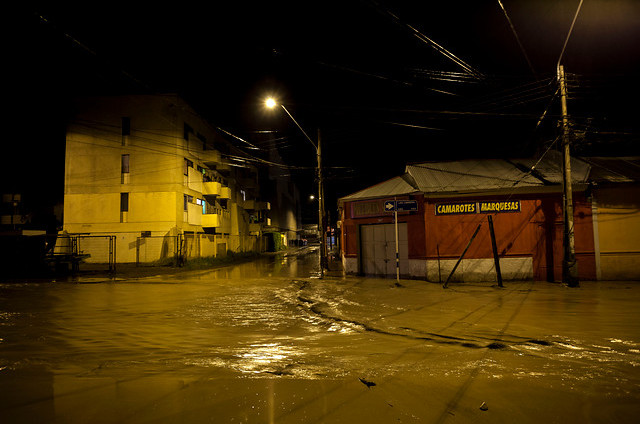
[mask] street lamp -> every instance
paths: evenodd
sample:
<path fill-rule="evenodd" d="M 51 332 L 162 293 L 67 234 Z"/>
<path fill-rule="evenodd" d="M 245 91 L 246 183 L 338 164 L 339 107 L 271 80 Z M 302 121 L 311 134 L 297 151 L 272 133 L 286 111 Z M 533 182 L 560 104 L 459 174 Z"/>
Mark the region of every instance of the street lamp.
<path fill-rule="evenodd" d="M 310 142 L 316 151 L 317 162 L 318 194 L 318 208 L 319 214 L 318 225 L 320 240 L 320 257 L 319 261 L 320 265 L 320 277 L 322 278 L 324 273 L 324 269 L 326 266 L 326 246 L 324 226 L 324 199 L 323 184 L 322 167 L 321 144 L 320 130 L 318 128 L 317 144 L 312 140 L 282 103 L 280 105 L 274 98 L 270 97 L 265 100 L 265 106 L 270 109 L 274 109 L 279 104 L 280 106 L 300 130 L 304 135 L 306 139 Z"/>

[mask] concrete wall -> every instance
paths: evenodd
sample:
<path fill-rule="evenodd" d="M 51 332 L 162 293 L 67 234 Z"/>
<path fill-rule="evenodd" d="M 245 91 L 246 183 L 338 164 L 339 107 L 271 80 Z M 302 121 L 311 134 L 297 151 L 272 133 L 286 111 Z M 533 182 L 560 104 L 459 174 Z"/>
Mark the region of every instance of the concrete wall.
<path fill-rule="evenodd" d="M 640 279 L 640 227 L 640 187 L 631 185 L 616 187 L 604 187 L 596 189 L 593 196 L 596 213 L 596 223 L 593 228 L 597 235 L 599 259 L 599 276 L 601 280 Z"/>
<path fill-rule="evenodd" d="M 398 221 L 407 223 L 409 238 L 408 242 L 409 276 L 438 282 L 446 279 L 469 242 L 476 228 L 481 227 L 453 276 L 452 281 L 497 281 L 488 222 L 488 214 L 475 211 L 463 214 L 436 214 L 437 204 L 455 204 L 461 202 L 487 202 L 508 200 L 519 202 L 519 210 L 492 214 L 503 280 L 528 279 L 560 281 L 562 273 L 562 218 L 560 193 L 541 194 L 528 194 L 508 197 L 503 195 L 426 199 L 416 195 L 420 205 L 419 211 L 399 214 Z M 348 201 L 344 206 L 342 220 L 342 242 L 345 270 L 349 273 L 363 272 L 359 229 L 361 225 L 392 223 L 392 215 L 380 208 L 386 199 L 362 200 L 360 206 Z M 596 271 L 591 202 L 583 193 L 575 192 L 575 227 L 576 253 L 580 278 L 586 280 L 596 280 Z"/>
<path fill-rule="evenodd" d="M 98 235 L 114 235 L 117 239 L 117 262 L 135 262 L 141 254 L 139 240 L 143 233 L 151 232 L 155 238 L 144 240 L 144 256 L 150 260 L 161 260 L 167 251 L 166 243 L 156 246 L 155 237 L 174 237 L 180 234 L 194 234 L 194 244 L 188 247 L 187 255 L 195 257 L 215 255 L 222 251 L 251 251 L 259 248 L 257 241 L 259 234 L 249 235 L 249 214 L 241 205 L 244 201 L 237 191 L 242 188 L 236 183 L 235 170 L 222 162 L 219 149 L 226 144 L 210 125 L 176 95 L 157 96 L 121 96 L 78 99 L 76 115 L 67 132 L 65 171 L 64 231 L 73 234 Z M 207 195 L 203 193 L 203 172 L 217 181 L 224 181 L 225 194 Z M 86 250 L 93 252 L 90 261 L 101 262 L 105 257 L 99 238 L 83 241 Z M 202 226 L 203 200 L 210 205 L 207 213 L 220 213 L 219 227 L 206 228 Z M 121 212 L 121 193 L 128 193 L 128 211 Z M 130 119 L 130 134 L 123 134 L 123 117 Z M 128 155 L 128 172 L 123 172 L 122 165 L 123 155 Z M 257 179 L 257 173 L 244 171 L 243 178 L 253 175 Z M 185 196 L 192 201 L 185 212 Z M 258 187 L 257 181 L 245 181 L 252 187 Z"/>

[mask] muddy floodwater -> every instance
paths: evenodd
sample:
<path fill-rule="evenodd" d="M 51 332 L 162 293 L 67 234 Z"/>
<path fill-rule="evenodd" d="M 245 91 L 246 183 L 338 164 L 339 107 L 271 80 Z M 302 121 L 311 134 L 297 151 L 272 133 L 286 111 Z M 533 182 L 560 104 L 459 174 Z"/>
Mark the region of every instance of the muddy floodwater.
<path fill-rule="evenodd" d="M 504 289 L 488 283 L 440 285 L 416 280 L 392 280 L 331 275 L 319 280 L 313 273 L 318 257 L 311 254 L 271 257 L 215 270 L 201 270 L 135 278 L 120 274 L 115 280 L 89 276 L 67 281 L 1 282 L 0 288 L 0 423 L 519 423 L 637 423 L 640 416 L 640 282 L 583 282 L 575 289 L 543 282 L 505 282 Z"/>

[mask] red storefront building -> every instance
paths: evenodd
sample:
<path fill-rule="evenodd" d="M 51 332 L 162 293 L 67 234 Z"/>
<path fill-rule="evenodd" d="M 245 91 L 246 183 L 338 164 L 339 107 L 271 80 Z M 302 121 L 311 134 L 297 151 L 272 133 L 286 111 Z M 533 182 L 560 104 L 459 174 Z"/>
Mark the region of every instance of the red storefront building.
<path fill-rule="evenodd" d="M 416 205 L 415 210 L 398 211 L 397 231 L 400 275 L 404 278 L 418 278 L 441 283 L 448 278 L 455 265 L 459 263 L 450 281 L 496 281 L 496 273 L 488 222 L 489 215 L 493 221 L 502 279 L 562 281 L 563 234 L 561 157 L 555 152 L 550 152 L 541 160 L 523 159 L 519 160 L 485 159 L 408 165 L 404 174 L 340 199 L 343 266 L 347 273 L 396 277 L 396 227 L 390 202 L 397 201 Z M 572 165 L 575 246 L 580 280 L 640 278 L 635 266 L 640 255 L 640 192 L 637 157 L 623 161 L 632 172 L 620 172 L 620 161 L 573 158 Z M 607 199 L 607 205 L 599 205 L 599 198 Z M 616 165 L 617 172 L 609 170 Z"/>

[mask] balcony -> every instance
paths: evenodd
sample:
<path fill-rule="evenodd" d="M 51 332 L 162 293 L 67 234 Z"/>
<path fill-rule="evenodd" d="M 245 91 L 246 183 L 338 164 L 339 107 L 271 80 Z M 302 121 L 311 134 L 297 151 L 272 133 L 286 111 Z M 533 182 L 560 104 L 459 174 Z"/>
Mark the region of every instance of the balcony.
<path fill-rule="evenodd" d="M 243 206 L 245 210 L 251 211 L 270 210 L 270 203 L 268 202 L 253 200 L 246 200 Z"/>
<path fill-rule="evenodd" d="M 231 197 L 231 189 L 228 187 L 221 187 L 220 193 L 219 196 L 222 199 L 230 199 Z"/>
<path fill-rule="evenodd" d="M 188 207 L 185 213 L 186 217 L 185 218 L 185 222 L 192 225 L 201 225 L 202 211 L 202 206 L 192 203 L 188 203 Z"/>
<path fill-rule="evenodd" d="M 250 223 L 249 226 L 249 233 L 252 235 L 259 235 L 261 230 L 261 224 L 259 223 Z"/>
<path fill-rule="evenodd" d="M 225 187 L 219 182 L 202 182 L 202 191 L 203 195 L 208 196 L 215 196 L 221 199 L 231 199 L 231 190 L 229 187 Z"/>
<path fill-rule="evenodd" d="M 222 209 L 219 213 L 203 214 L 201 220 L 201 224 L 203 228 L 215 228 L 217 233 L 228 233 L 230 230 L 230 221 L 229 212 Z"/>
<path fill-rule="evenodd" d="M 201 185 L 203 185 L 203 192 L 202 190 L 203 195 L 208 196 L 220 196 L 221 192 L 222 186 L 220 182 L 205 182 Z"/>
<path fill-rule="evenodd" d="M 202 215 L 201 223 L 202 227 L 209 228 L 217 228 L 221 226 L 221 222 L 222 218 L 220 214 L 206 214 Z"/>

